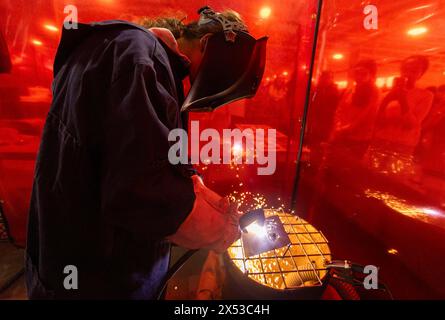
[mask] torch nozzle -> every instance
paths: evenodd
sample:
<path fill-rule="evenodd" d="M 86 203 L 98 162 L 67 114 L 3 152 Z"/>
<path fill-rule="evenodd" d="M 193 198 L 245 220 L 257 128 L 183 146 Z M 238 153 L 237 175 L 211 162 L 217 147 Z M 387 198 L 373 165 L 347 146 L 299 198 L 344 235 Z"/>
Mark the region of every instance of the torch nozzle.
<path fill-rule="evenodd" d="M 240 229 L 244 232 L 247 233 L 247 227 L 255 223 L 258 225 L 263 226 L 265 221 L 265 217 L 264 210 L 262 209 L 255 209 L 257 210 L 250 211 L 244 214 L 239 220 Z"/>

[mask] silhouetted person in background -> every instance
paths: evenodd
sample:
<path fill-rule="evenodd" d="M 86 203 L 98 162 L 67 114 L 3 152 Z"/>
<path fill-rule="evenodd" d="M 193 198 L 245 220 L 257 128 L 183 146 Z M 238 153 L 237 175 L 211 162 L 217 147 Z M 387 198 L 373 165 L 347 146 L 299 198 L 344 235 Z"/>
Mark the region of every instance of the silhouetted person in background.
<path fill-rule="evenodd" d="M 391 144 L 390 148 L 410 155 L 419 142 L 420 138 L 422 122 L 424 121 L 431 108 L 433 100 L 433 93 L 426 89 L 419 88 L 416 84 L 429 68 L 429 62 L 427 58 L 423 56 L 411 56 L 403 61 L 401 67 L 401 77 L 395 79 L 393 88 L 383 100 L 379 109 L 375 138 Z"/>
<path fill-rule="evenodd" d="M 326 154 L 330 150 L 328 142 L 333 129 L 335 114 L 341 94 L 336 84 L 335 84 L 332 72 L 328 71 L 323 71 L 320 75 L 318 82 L 312 93 L 311 100 L 311 107 L 308 114 L 307 129 L 305 137 L 307 145 L 310 146 L 312 161 L 318 161 L 323 160 Z"/>
<path fill-rule="evenodd" d="M 309 130 L 308 138 L 312 141 L 313 144 L 319 144 L 328 140 L 333 128 L 334 124 L 335 110 L 336 112 L 340 97 L 340 93 L 334 81 L 332 72 L 324 71 L 320 76 L 318 84 L 314 91 L 313 97 L 311 118 L 314 120 L 309 122 L 314 124 Z"/>
<path fill-rule="evenodd" d="M 416 157 L 422 166 L 424 170 L 430 173 L 444 175 L 445 171 L 445 85 L 442 85 L 437 88 L 432 108 L 428 115 L 424 121 L 422 127 L 420 142 L 416 151 Z"/>
<path fill-rule="evenodd" d="M 332 142 L 336 145 L 342 145 L 355 156 L 361 158 L 368 148 L 372 134 L 375 117 L 377 113 L 379 94 L 376 84 L 377 65 L 374 60 L 362 60 L 354 66 L 352 76 L 355 84 L 351 88 L 347 89 L 340 101 L 335 117 L 335 126 L 332 135 Z"/>

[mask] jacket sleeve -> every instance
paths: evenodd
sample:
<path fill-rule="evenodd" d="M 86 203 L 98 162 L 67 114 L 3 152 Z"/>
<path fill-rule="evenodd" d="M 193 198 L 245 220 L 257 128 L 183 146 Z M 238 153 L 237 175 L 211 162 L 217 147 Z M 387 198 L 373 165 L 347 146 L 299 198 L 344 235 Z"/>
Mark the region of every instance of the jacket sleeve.
<path fill-rule="evenodd" d="M 151 63 L 139 63 L 131 70 L 115 80 L 111 87 L 109 108 L 106 112 L 104 135 L 104 146 L 101 184 L 102 190 L 102 212 L 107 222 L 140 236 L 151 239 L 161 239 L 174 234 L 193 208 L 195 197 L 192 179 L 182 173 L 184 168 L 171 165 L 168 160 L 169 143 L 168 134 L 176 125 L 179 110 L 176 99 L 172 95 L 157 79 L 156 73 Z"/>

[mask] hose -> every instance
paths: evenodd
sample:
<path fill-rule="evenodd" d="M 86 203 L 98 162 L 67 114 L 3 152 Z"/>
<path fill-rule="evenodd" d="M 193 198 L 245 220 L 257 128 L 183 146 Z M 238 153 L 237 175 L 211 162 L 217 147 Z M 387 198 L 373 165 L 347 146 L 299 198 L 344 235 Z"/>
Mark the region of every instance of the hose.
<path fill-rule="evenodd" d="M 162 300 L 165 291 L 168 283 L 173 276 L 177 273 L 194 254 L 200 250 L 188 250 L 184 255 L 180 257 L 176 263 L 169 269 L 161 284 L 160 288 L 156 296 L 158 300 Z"/>
<path fill-rule="evenodd" d="M 354 286 L 341 279 L 336 278 L 332 277 L 329 281 L 329 285 L 332 286 L 343 300 L 360 300 L 360 296 L 359 295 L 355 289 Z"/>

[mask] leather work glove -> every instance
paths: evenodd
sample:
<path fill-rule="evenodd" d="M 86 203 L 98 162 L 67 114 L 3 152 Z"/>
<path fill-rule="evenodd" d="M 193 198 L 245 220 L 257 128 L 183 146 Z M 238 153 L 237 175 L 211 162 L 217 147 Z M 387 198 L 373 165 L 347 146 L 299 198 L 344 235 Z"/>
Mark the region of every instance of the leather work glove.
<path fill-rule="evenodd" d="M 167 238 L 171 242 L 182 247 L 190 249 L 209 249 L 221 254 L 241 236 L 239 225 L 239 220 L 240 214 L 238 211 L 238 205 L 229 201 L 228 198 L 223 198 L 205 186 L 201 178 L 196 175 L 192 177 L 196 198 L 193 209 L 187 218 L 175 234 Z"/>

